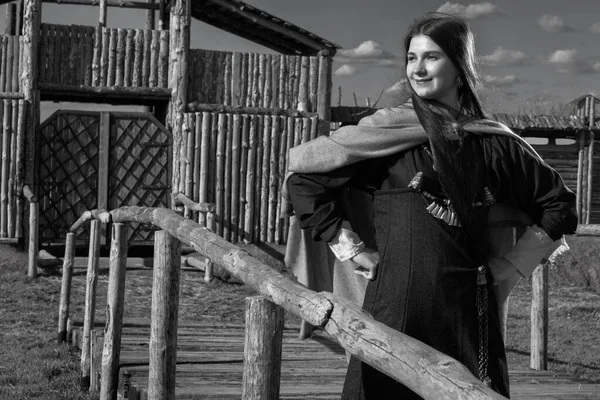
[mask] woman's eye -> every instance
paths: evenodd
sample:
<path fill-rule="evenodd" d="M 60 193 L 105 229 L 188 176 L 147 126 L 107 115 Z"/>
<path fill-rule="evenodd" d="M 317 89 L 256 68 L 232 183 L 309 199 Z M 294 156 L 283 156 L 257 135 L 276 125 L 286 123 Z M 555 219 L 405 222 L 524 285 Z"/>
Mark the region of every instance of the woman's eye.
<path fill-rule="evenodd" d="M 433 60 L 438 60 L 439 58 L 439 57 L 435 55 L 432 55 L 428 56 L 428 59 Z"/>

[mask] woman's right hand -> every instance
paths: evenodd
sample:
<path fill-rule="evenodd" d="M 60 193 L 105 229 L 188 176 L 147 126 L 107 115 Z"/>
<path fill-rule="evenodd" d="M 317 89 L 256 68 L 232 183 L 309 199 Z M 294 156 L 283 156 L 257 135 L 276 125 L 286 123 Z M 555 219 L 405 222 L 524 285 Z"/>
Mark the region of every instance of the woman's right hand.
<path fill-rule="evenodd" d="M 351 260 L 359 265 L 354 272 L 365 277 L 367 279 L 371 280 L 375 279 L 377 272 L 379 261 L 379 256 L 378 252 L 372 249 L 365 247 L 361 252 L 354 256 Z"/>

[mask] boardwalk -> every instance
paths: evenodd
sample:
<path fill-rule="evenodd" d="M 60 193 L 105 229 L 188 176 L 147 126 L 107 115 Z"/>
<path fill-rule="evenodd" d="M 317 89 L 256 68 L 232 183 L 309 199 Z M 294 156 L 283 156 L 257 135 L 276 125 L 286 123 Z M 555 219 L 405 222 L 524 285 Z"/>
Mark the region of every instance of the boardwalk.
<path fill-rule="evenodd" d="M 238 324 L 186 324 L 179 327 L 178 338 L 176 393 L 178 398 L 187 399 L 240 399 L 242 386 L 244 327 Z M 302 341 L 297 339 L 298 330 L 286 328 L 284 334 L 280 399 L 339 399 L 345 374 L 346 358 L 343 349 L 324 333 L 316 334 L 313 339 Z M 567 377 L 557 377 L 549 372 L 527 371 L 511 371 L 512 399 L 521 400 L 567 400 L 600 399 L 600 384 L 581 383 Z M 132 320 L 127 322 L 123 330 L 120 391 L 128 386 L 128 400 L 145 400 L 146 396 L 148 365 L 149 321 Z M 74 321 L 74 344 L 78 345 L 81 322 Z M 103 326 L 102 322 L 97 322 L 98 327 Z"/>

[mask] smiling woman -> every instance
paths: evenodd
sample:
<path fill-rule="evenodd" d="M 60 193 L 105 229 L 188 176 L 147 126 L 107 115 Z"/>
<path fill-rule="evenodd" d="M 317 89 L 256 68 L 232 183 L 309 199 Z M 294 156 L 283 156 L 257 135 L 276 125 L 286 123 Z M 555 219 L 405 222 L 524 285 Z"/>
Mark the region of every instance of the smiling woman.
<path fill-rule="evenodd" d="M 328 169 L 306 166 L 289 177 L 287 185 L 298 223 L 315 241 L 325 241 L 341 265 L 368 279 L 362 307 L 378 321 L 414 338 L 458 360 L 480 379 L 501 395 L 509 396 L 509 383 L 499 307 L 519 276 L 528 276 L 542 259 L 558 247 L 562 236 L 575 230 L 577 218 L 574 210 L 575 196 L 564 184 L 557 172 L 544 163 L 529 145 L 503 125 L 486 118 L 478 94 L 479 80 L 474 61 L 474 40 L 468 24 L 463 19 L 433 12 L 416 21 L 405 38 L 406 72 L 411 90 L 413 108 L 405 105 L 380 111 L 360 122 L 356 130 L 340 128 L 330 139 L 319 138 L 290 153 L 290 165 L 297 159 L 321 160 L 328 165 L 340 155 L 340 162 Z M 422 399 L 412 389 L 353 357 L 349 364 L 342 400 L 378 399 Z M 336 278 L 344 273 L 333 268 L 334 293 Z M 300 248 L 289 238 L 288 249 Z M 387 129 L 369 129 L 385 124 Z M 359 297 L 347 290 L 343 295 Z"/>

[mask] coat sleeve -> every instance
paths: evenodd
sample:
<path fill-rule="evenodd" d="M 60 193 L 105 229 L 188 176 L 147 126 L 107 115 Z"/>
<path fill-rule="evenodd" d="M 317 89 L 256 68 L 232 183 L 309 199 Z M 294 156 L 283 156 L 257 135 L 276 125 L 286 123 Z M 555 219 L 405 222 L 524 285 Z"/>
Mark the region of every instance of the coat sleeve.
<path fill-rule="evenodd" d="M 311 237 L 315 240 L 329 242 L 337 236 L 340 231 L 345 220 L 343 209 L 339 199 L 350 186 L 361 168 L 362 163 L 355 163 L 327 173 L 312 173 L 308 174 L 294 173 L 288 179 L 288 190 L 290 199 L 301 228 L 310 230 Z"/>
<path fill-rule="evenodd" d="M 513 138 L 495 136 L 488 156 L 491 160 L 493 179 L 500 189 L 497 196 L 499 201 L 505 201 L 516 205 L 530 216 L 535 224 L 542 228 L 553 241 L 560 239 L 564 234 L 574 233 L 577 225 L 577 215 L 575 209 L 576 198 L 574 192 L 567 188 L 558 172 L 551 167 Z"/>

